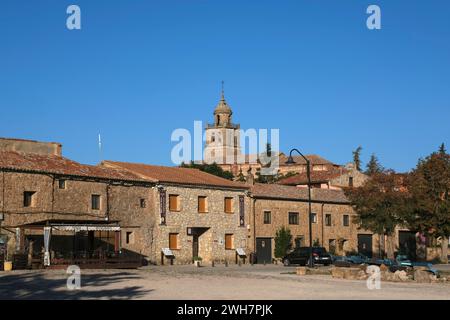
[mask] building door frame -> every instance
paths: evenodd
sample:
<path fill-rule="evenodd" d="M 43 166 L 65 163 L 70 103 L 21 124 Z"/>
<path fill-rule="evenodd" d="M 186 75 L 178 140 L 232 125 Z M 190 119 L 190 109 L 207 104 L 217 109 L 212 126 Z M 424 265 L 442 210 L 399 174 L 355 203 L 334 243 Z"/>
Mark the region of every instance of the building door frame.
<path fill-rule="evenodd" d="M 372 258 L 373 254 L 373 235 L 371 234 L 359 234 L 361 233 L 357 234 L 357 243 L 358 253 L 362 254 L 370 258 Z"/>
<path fill-rule="evenodd" d="M 188 227 L 188 235 L 192 235 L 192 261 L 194 261 L 194 258 L 199 256 L 199 237 L 211 228 L 205 227 Z"/>
<path fill-rule="evenodd" d="M 257 263 L 259 264 L 264 263 L 262 264 L 272 263 L 272 238 L 268 237 L 257 237 L 256 240 L 256 251 Z"/>

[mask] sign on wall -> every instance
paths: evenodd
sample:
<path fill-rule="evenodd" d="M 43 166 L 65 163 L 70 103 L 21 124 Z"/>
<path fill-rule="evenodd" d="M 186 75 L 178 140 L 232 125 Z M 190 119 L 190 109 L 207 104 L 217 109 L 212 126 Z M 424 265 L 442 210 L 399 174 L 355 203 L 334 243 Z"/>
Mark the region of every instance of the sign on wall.
<path fill-rule="evenodd" d="M 166 223 L 166 191 L 161 189 L 160 192 L 160 221 L 161 225 L 165 225 Z"/>
<path fill-rule="evenodd" d="M 245 225 L 245 202 L 244 204 L 245 199 L 243 195 L 239 196 L 239 211 L 240 227 L 244 227 Z"/>

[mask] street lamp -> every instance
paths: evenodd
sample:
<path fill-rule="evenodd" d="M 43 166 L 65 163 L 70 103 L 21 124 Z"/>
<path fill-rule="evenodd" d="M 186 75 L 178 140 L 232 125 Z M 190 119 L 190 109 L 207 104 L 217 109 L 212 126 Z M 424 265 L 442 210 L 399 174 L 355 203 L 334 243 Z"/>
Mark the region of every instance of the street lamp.
<path fill-rule="evenodd" d="M 310 160 L 305 157 L 299 150 L 294 148 L 290 152 L 288 159 L 285 164 L 293 164 L 297 163 L 293 160 L 292 154 L 294 151 L 298 153 L 306 162 L 307 168 L 308 192 L 309 217 L 309 267 L 313 268 L 314 264 L 313 257 L 313 253 L 312 246 L 313 248 L 312 239 L 312 218 L 311 197 L 311 186 L 310 165 Z"/>

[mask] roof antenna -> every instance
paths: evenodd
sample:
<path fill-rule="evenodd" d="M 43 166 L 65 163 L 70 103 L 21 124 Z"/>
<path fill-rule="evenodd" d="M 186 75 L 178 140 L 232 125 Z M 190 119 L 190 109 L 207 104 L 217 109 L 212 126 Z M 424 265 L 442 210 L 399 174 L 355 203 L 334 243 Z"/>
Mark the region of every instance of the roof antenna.
<path fill-rule="evenodd" d="M 100 163 L 102 160 L 102 151 L 101 136 L 99 132 L 98 137 L 98 143 L 99 153 Z"/>

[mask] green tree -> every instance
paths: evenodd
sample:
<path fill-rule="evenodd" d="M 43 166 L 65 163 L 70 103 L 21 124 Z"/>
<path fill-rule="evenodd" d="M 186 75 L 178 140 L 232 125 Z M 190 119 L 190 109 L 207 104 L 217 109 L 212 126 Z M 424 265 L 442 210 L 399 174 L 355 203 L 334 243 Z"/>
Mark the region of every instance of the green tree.
<path fill-rule="evenodd" d="M 353 162 L 355 166 L 358 171 L 361 171 L 361 159 L 360 159 L 362 148 L 361 146 L 358 146 L 358 148 L 352 152 L 353 156 Z"/>
<path fill-rule="evenodd" d="M 237 177 L 237 181 L 241 182 L 245 182 L 246 181 L 246 177 L 244 175 L 242 171 L 242 168 L 241 168 Z"/>
<path fill-rule="evenodd" d="M 207 164 L 201 164 L 195 163 L 191 161 L 190 164 L 181 163 L 180 167 L 197 169 L 204 172 L 230 180 L 234 179 L 233 178 L 233 174 L 231 172 L 223 170 L 217 163 Z"/>
<path fill-rule="evenodd" d="M 292 237 L 291 233 L 289 229 L 282 226 L 284 227 L 282 227 L 276 231 L 275 242 L 275 248 L 274 253 L 276 258 L 281 258 L 285 256 L 289 251 L 292 247 Z"/>
<path fill-rule="evenodd" d="M 271 157 L 272 153 L 271 145 L 272 144 L 268 143 L 266 145 L 266 155 L 269 157 Z"/>
<path fill-rule="evenodd" d="M 449 195 L 450 185 L 450 156 L 446 151 L 443 143 L 437 152 L 433 153 L 424 159 L 420 159 L 416 167 L 409 176 L 408 183 L 408 189 L 412 197 L 412 213 L 409 220 L 410 227 L 431 237 L 441 237 L 441 261 L 448 264 L 448 239 L 450 235 L 450 199 Z"/>
<path fill-rule="evenodd" d="M 379 162 L 377 157 L 374 155 L 376 154 L 372 154 L 368 163 L 367 164 L 365 174 L 371 176 L 375 174 L 380 173 L 384 171 L 384 169 Z"/>
<path fill-rule="evenodd" d="M 384 256 L 386 249 L 388 258 L 393 258 L 395 249 L 393 239 L 393 235 L 396 227 L 405 223 L 405 219 L 408 214 L 409 197 L 407 192 L 405 191 L 403 177 L 390 170 L 375 174 L 360 187 L 346 189 L 345 192 L 357 214 L 355 221 L 363 228 L 383 236 L 380 239 L 380 255 Z M 387 246 L 384 241 L 384 235 L 388 237 Z"/>

